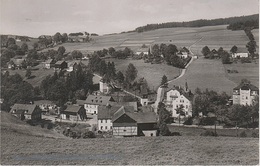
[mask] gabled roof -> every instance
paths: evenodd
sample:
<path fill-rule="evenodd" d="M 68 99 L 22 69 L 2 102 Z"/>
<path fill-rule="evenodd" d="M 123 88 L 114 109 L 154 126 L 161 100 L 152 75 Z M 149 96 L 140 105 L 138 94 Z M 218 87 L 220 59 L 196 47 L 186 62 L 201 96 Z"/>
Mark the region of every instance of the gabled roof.
<path fill-rule="evenodd" d="M 85 103 L 88 104 L 101 105 L 105 105 L 111 101 L 115 101 L 114 100 L 111 96 L 106 96 L 98 95 L 94 96 L 96 95 L 89 95 L 86 100 Z"/>
<path fill-rule="evenodd" d="M 140 48 L 135 52 L 148 52 L 149 48 L 149 47 L 145 48 Z"/>
<path fill-rule="evenodd" d="M 67 62 L 60 60 L 62 61 L 57 61 L 55 64 L 59 65 L 65 62 L 66 64 Z"/>
<path fill-rule="evenodd" d="M 97 116 L 98 120 L 101 119 L 112 119 L 112 117 L 117 110 L 120 109 L 121 106 L 99 106 L 98 108 L 98 112 Z"/>
<path fill-rule="evenodd" d="M 49 63 L 53 63 L 55 61 L 53 59 L 49 59 L 44 62 L 44 63 L 48 64 Z"/>
<path fill-rule="evenodd" d="M 156 112 L 146 112 L 140 111 L 138 112 L 133 110 L 133 106 L 132 108 L 130 107 L 125 107 L 123 106 L 115 112 L 112 118 L 112 122 L 116 121 L 119 118 L 123 115 L 125 114 L 127 115 L 135 121 L 137 122 L 135 123 L 156 123 L 157 121 L 157 117 L 155 113 Z"/>
<path fill-rule="evenodd" d="M 81 100 L 77 99 L 76 102 L 76 104 L 80 105 L 84 105 L 86 100 Z"/>
<path fill-rule="evenodd" d="M 48 100 L 37 100 L 39 101 L 34 101 L 34 104 L 39 105 L 44 104 L 48 104 L 55 105 L 52 101 Z"/>
<path fill-rule="evenodd" d="M 15 110 L 19 112 L 21 112 L 17 110 L 20 110 L 29 111 L 24 113 L 29 115 L 33 113 L 37 106 L 36 104 L 14 104 L 12 107 L 10 112 L 14 111 Z"/>
<path fill-rule="evenodd" d="M 123 106 L 131 106 L 135 108 L 133 109 L 137 111 L 138 108 L 137 103 L 138 102 L 109 102 L 109 105 L 114 106 L 120 107 Z"/>
<path fill-rule="evenodd" d="M 66 109 L 65 108 L 64 112 L 69 112 L 78 113 L 79 111 L 82 107 L 83 106 L 72 105 L 68 105 Z"/>
<path fill-rule="evenodd" d="M 236 87 L 232 89 L 235 90 L 241 90 L 239 89 L 244 90 L 249 90 L 250 89 L 252 91 L 259 91 L 258 87 L 255 86 L 251 84 L 241 84 Z"/>

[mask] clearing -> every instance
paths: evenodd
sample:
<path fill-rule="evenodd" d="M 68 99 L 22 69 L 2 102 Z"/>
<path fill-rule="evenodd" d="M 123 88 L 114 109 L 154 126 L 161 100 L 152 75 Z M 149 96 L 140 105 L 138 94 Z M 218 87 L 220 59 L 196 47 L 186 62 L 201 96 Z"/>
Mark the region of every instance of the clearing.
<path fill-rule="evenodd" d="M 201 57 L 198 59 L 196 59 L 191 63 L 183 77 L 169 83 L 169 88 L 173 87 L 173 85 L 181 86 L 184 87 L 185 85 L 186 80 L 188 84 L 188 88 L 193 92 L 197 87 L 201 89 L 201 90 L 205 90 L 207 87 L 209 90 L 213 90 L 222 93 L 220 92 L 225 92 L 229 95 L 231 95 L 233 90 L 233 88 L 237 86 L 234 82 L 225 77 L 225 69 L 221 61 L 222 60 L 215 60 L 205 59 Z"/>

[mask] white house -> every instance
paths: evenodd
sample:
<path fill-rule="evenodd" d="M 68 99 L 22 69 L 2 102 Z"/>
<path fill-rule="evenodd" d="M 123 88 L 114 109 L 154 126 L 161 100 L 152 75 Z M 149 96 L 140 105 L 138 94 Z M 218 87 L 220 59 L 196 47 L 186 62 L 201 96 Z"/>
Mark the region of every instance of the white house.
<path fill-rule="evenodd" d="M 192 116 L 192 94 L 185 93 L 183 89 L 175 87 L 174 89 L 170 89 L 170 90 L 166 92 L 166 101 L 163 103 L 165 103 L 168 110 L 172 112 L 172 117 L 178 117 L 179 115 L 178 113 L 177 115 L 176 109 L 182 105 L 183 105 L 183 111 L 185 112 L 185 116 Z"/>
<path fill-rule="evenodd" d="M 99 83 L 99 88 L 101 93 L 108 94 L 108 91 L 109 93 L 110 88 L 108 84 L 109 83 L 106 83 L 102 78 Z"/>
<path fill-rule="evenodd" d="M 112 131 L 112 118 L 113 114 L 122 106 L 115 106 L 108 105 L 104 106 L 99 106 L 98 109 L 97 120 L 98 118 L 98 130 L 101 131 Z"/>
<path fill-rule="evenodd" d="M 137 50 L 136 53 L 138 55 L 140 55 L 142 52 L 144 55 L 148 55 L 148 52 L 149 48 L 141 48 Z"/>
<path fill-rule="evenodd" d="M 233 53 L 232 56 L 232 58 L 236 58 L 241 57 L 239 58 L 247 57 L 250 55 L 247 53 Z"/>
<path fill-rule="evenodd" d="M 255 86 L 251 84 L 242 84 L 238 86 L 233 89 L 233 104 L 248 105 L 252 105 L 257 95 L 258 97 L 259 93 L 259 89 Z"/>
<path fill-rule="evenodd" d="M 188 53 L 186 52 L 180 52 L 176 55 L 180 57 L 180 58 L 184 58 L 184 59 L 188 58 Z"/>
<path fill-rule="evenodd" d="M 85 110 L 86 108 L 86 113 L 89 114 L 97 114 L 98 112 L 98 106 L 104 106 L 111 102 L 114 102 L 114 99 L 110 96 L 94 95 L 89 95 L 86 100 L 84 106 Z"/>

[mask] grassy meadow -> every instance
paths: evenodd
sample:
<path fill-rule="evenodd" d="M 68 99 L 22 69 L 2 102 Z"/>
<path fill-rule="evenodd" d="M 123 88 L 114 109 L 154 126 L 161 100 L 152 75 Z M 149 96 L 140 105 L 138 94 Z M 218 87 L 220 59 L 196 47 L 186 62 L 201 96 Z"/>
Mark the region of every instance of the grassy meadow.
<path fill-rule="evenodd" d="M 226 64 L 224 66 L 226 70 L 236 70 L 239 72 L 237 73 L 227 73 L 227 78 L 231 80 L 237 84 L 239 84 L 243 78 L 248 80 L 254 85 L 258 87 L 259 87 L 259 63 L 251 62 L 253 63 L 244 63 L 236 62 L 238 63 Z"/>
<path fill-rule="evenodd" d="M 144 61 L 142 60 L 137 60 L 127 59 L 121 60 L 123 59 L 119 59 L 109 58 L 111 59 L 106 59 L 106 61 L 114 62 L 116 67 L 117 71 L 121 71 L 124 73 L 126 70 L 129 64 L 130 63 L 134 64 L 134 65 L 138 71 L 138 78 L 142 78 L 143 77 L 146 79 L 151 90 L 154 88 L 154 91 L 160 85 L 161 81 L 163 75 L 166 75 L 168 79 L 172 79 L 180 74 L 180 69 L 170 66 L 166 64 L 158 64 L 144 63 Z"/>
<path fill-rule="evenodd" d="M 185 73 L 184 76 L 168 84 L 170 89 L 174 85 L 185 87 L 185 82 L 187 81 L 189 89 L 193 92 L 198 86 L 201 90 L 205 90 L 207 87 L 209 90 L 213 90 L 222 93 L 220 92 L 225 92 L 231 96 L 233 88 L 237 86 L 238 85 L 226 77 L 225 69 L 221 61 L 222 60 L 215 60 L 205 59 L 201 57 L 199 59 L 195 59 L 188 68 Z"/>

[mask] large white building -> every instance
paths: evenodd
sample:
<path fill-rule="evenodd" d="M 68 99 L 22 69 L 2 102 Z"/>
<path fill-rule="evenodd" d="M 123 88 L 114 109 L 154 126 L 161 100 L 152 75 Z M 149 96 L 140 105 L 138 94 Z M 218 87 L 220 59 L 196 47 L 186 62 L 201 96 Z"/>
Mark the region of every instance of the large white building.
<path fill-rule="evenodd" d="M 180 107 L 181 105 L 183 106 L 183 110 L 185 114 L 185 116 L 192 116 L 192 94 L 187 93 L 183 90 L 180 88 L 175 87 L 174 89 L 170 89 L 170 90 L 166 92 L 166 99 L 165 103 L 167 107 L 168 110 L 171 111 L 172 115 L 172 117 L 179 117 L 179 115 L 176 111 L 176 109 Z"/>
<path fill-rule="evenodd" d="M 114 102 L 114 99 L 110 96 L 94 95 L 89 95 L 84 103 L 84 108 L 86 109 L 86 113 L 89 114 L 97 114 L 98 112 L 98 106 L 104 106 L 110 103 L 110 102 Z"/>
<path fill-rule="evenodd" d="M 233 104 L 248 105 L 252 105 L 254 101 L 259 94 L 259 89 L 255 86 L 251 84 L 242 84 L 238 86 L 233 89 Z"/>
<path fill-rule="evenodd" d="M 239 58 L 237 57 L 243 58 L 244 57 L 245 58 L 249 56 L 248 53 L 233 53 L 232 56 L 232 58 Z"/>

